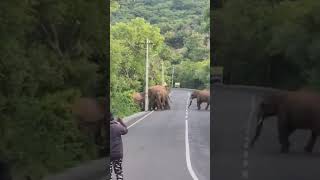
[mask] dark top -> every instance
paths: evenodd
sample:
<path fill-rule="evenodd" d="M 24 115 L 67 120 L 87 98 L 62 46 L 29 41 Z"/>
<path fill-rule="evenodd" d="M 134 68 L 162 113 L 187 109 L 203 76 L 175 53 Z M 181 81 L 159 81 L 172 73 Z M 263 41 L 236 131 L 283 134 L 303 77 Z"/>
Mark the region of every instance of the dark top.
<path fill-rule="evenodd" d="M 123 126 L 118 122 L 114 120 L 112 121 L 110 121 L 110 158 L 113 159 L 118 158 L 122 158 L 123 156 L 123 147 L 121 135 L 123 135 L 127 134 L 128 130 L 127 128 Z"/>

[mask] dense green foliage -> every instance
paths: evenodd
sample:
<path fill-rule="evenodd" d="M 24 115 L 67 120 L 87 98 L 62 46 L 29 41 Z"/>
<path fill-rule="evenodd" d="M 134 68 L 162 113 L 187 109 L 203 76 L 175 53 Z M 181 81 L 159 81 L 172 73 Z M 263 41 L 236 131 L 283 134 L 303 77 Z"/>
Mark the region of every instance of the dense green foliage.
<path fill-rule="evenodd" d="M 177 75 L 177 79 L 178 79 L 182 80 L 180 82 L 183 87 L 187 87 L 191 88 L 200 89 L 208 88 L 210 87 L 209 82 L 210 78 L 210 74 L 207 72 L 210 72 L 210 68 L 209 61 L 200 61 L 196 62 L 184 61 L 182 63 L 176 66 Z"/>
<path fill-rule="evenodd" d="M 229 83 L 264 85 L 291 89 L 306 86 L 320 87 L 320 66 L 319 62 L 320 52 L 320 36 L 319 32 L 320 22 L 320 2 L 316 0 L 292 1 L 286 1 L 280 0 L 276 1 L 264 0 L 260 1 L 250 0 L 229 0 L 224 3 L 222 8 L 214 12 L 214 42 L 217 52 L 218 62 L 225 67 L 225 80 Z"/>
<path fill-rule="evenodd" d="M 75 0 L 61 1 L 63 0 L 49 1 L 38 0 L 26 1 L 9 0 L 0 2 L 1 11 L 0 18 L 0 76 L 0 140 L 0 158 L 9 160 L 13 167 L 12 172 L 17 180 L 28 174 L 34 180 L 40 179 L 45 175 L 59 171 L 65 168 L 73 166 L 85 160 L 96 158 L 96 153 L 91 142 L 83 137 L 74 124 L 74 120 L 70 113 L 69 106 L 73 99 L 80 96 L 105 96 L 105 45 L 106 40 L 105 33 L 105 4 L 98 0 L 87 1 Z"/>
<path fill-rule="evenodd" d="M 145 57 L 146 47 L 144 43 L 147 37 L 153 43 L 149 50 L 150 71 L 149 76 L 149 85 L 163 84 L 161 75 L 162 62 L 164 69 L 164 80 L 166 84 L 171 85 L 173 64 L 177 64 L 177 69 L 174 78 L 174 82 L 181 82 L 182 87 L 197 88 L 202 88 L 209 85 L 209 50 L 208 46 L 209 34 L 209 1 L 205 0 L 191 1 L 193 0 L 137 0 L 133 1 L 112 1 L 111 26 L 111 104 L 112 110 L 120 116 L 128 115 L 139 110 L 130 97 L 133 91 L 144 92 L 145 80 Z M 198 71 L 195 75 L 193 70 Z"/>

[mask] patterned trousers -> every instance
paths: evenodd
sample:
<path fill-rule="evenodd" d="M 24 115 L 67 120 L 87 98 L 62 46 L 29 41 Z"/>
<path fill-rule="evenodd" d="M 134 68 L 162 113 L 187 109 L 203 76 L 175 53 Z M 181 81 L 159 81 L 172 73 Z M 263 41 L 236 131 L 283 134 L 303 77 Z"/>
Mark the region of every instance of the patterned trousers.
<path fill-rule="evenodd" d="M 123 180 L 123 176 L 122 163 L 122 158 L 118 158 L 120 159 L 111 160 L 110 163 L 110 180 L 112 180 L 112 171 L 114 168 L 114 170 L 116 177 L 117 180 Z"/>

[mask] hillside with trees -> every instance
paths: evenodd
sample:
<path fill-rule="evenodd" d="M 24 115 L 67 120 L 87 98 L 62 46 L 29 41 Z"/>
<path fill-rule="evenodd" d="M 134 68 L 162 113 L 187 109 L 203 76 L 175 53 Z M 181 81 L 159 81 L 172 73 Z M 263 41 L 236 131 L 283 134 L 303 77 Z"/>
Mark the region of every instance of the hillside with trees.
<path fill-rule="evenodd" d="M 319 61 L 320 53 L 320 36 L 319 32 L 320 24 L 320 2 L 316 0 L 292 1 L 288 1 L 280 0 L 276 1 L 264 0 L 260 1 L 248 0 L 228 0 L 223 3 L 222 7 L 213 12 L 214 23 L 212 28 L 214 32 L 214 42 L 219 64 L 224 66 L 225 72 L 224 76 L 226 83 L 257 85 L 288 89 L 294 89 L 306 86 L 316 88 L 320 88 L 320 65 Z"/>
<path fill-rule="evenodd" d="M 204 88 L 209 87 L 210 68 L 209 59 L 209 1 L 205 0 L 137 0 L 133 1 L 111 1 L 111 30 L 110 34 L 111 54 L 111 104 L 112 110 L 120 116 L 128 115 L 139 110 L 132 101 L 130 95 L 134 92 L 140 92 L 144 91 L 145 76 L 145 53 L 146 49 L 145 42 L 147 38 L 153 43 L 150 48 L 149 54 L 150 64 L 149 85 L 162 84 L 162 62 L 164 69 L 164 80 L 170 87 L 172 83 L 172 74 L 174 65 L 173 82 L 180 82 L 182 87 L 189 88 Z"/>

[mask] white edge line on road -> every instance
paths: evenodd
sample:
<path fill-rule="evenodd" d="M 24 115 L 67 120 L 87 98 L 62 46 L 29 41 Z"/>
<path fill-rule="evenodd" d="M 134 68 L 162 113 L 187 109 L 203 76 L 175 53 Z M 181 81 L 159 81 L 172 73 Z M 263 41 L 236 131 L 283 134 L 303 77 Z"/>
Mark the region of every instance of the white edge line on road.
<path fill-rule="evenodd" d="M 185 137 L 186 153 L 186 159 L 187 167 L 191 176 L 193 179 L 194 180 L 198 180 L 198 178 L 195 173 L 193 169 L 192 168 L 190 154 L 190 147 L 188 137 L 188 121 L 186 117 L 185 124 L 185 129 L 186 127 L 185 133 Z M 188 93 L 188 98 L 190 95 L 190 93 Z M 189 101 L 189 98 L 188 99 Z M 188 101 L 187 102 L 188 104 Z"/>
<path fill-rule="evenodd" d="M 147 114 L 143 117 L 138 120 L 129 126 L 128 125 L 128 129 L 141 121 L 154 112 L 155 111 L 151 111 L 151 112 Z"/>

